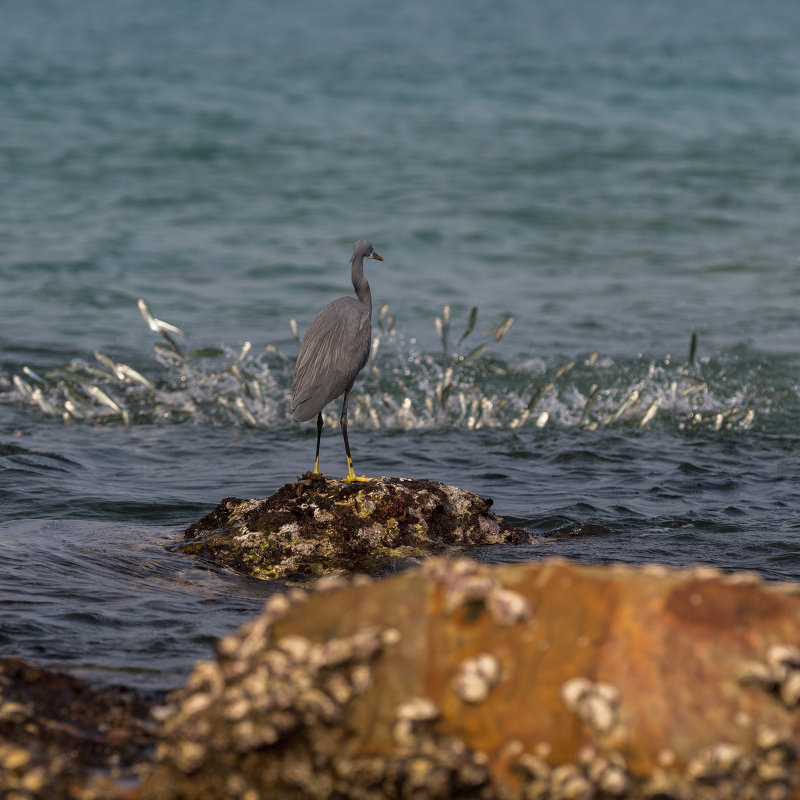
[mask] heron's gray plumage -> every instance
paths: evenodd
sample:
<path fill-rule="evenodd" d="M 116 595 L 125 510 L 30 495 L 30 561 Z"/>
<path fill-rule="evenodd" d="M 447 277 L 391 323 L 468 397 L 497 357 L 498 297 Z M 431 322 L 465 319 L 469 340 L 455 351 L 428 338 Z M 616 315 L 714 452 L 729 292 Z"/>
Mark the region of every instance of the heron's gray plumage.
<path fill-rule="evenodd" d="M 367 362 L 371 345 L 371 326 L 370 315 L 362 302 L 352 297 L 341 297 L 325 306 L 312 323 L 303 340 L 297 362 L 292 385 L 292 408 L 294 421 L 300 422 L 312 419 L 330 402 L 352 388 L 355 379 Z"/>
<path fill-rule="evenodd" d="M 364 259 L 383 260 L 368 241 L 360 240 L 355 244 L 351 260 L 351 277 L 357 298 L 343 297 L 336 299 L 323 308 L 312 322 L 302 342 L 292 383 L 292 400 L 291 405 L 294 421 L 301 422 L 317 417 L 317 458 L 314 471 L 318 468 L 320 436 L 322 427 L 322 409 L 339 395 L 344 395 L 341 423 L 348 463 L 348 480 L 355 480 L 347 437 L 347 399 L 357 376 L 368 361 L 371 344 L 371 294 L 369 284 L 363 272 Z"/>

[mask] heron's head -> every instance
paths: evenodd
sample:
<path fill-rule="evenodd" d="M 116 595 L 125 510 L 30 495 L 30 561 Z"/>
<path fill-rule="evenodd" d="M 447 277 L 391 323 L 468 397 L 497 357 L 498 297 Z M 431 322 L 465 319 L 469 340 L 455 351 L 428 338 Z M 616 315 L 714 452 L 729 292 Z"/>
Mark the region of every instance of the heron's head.
<path fill-rule="evenodd" d="M 352 257 L 349 262 L 353 263 L 359 256 L 365 259 L 369 258 L 380 261 L 384 260 L 374 249 L 373 245 L 368 241 L 364 240 L 360 240 L 355 243 Z"/>

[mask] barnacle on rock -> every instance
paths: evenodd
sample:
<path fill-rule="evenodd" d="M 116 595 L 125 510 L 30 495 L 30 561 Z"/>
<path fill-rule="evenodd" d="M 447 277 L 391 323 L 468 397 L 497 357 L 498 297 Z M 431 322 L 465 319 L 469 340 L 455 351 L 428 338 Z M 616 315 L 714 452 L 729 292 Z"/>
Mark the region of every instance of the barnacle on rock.
<path fill-rule="evenodd" d="M 479 703 L 487 699 L 490 691 L 501 678 L 501 669 L 499 661 L 493 654 L 486 652 L 462 662 L 453 683 L 455 691 L 464 702 L 471 703 Z"/>
<path fill-rule="evenodd" d="M 584 677 L 578 677 L 562 683 L 561 696 L 566 706 L 599 734 L 608 734 L 616 725 L 618 721 L 619 689 L 607 683 L 595 683 Z"/>

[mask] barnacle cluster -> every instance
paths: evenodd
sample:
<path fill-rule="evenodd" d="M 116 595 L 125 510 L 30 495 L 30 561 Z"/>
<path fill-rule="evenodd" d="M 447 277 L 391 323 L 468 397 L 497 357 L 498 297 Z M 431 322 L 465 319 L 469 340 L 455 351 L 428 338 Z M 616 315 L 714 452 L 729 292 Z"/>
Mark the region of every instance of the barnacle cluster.
<path fill-rule="evenodd" d="M 619 724 L 618 711 L 620 700 L 620 693 L 616 686 L 606 683 L 594 682 L 584 677 L 578 677 L 566 681 L 561 688 L 561 696 L 566 706 L 573 711 L 588 725 L 600 735 L 608 734 Z"/>
<path fill-rule="evenodd" d="M 800 705 L 800 648 L 786 644 L 773 644 L 767 650 L 763 661 L 750 661 L 740 666 L 739 681 L 744 685 L 756 686 L 768 692 L 775 694 L 788 709 L 793 709 Z"/>
<path fill-rule="evenodd" d="M 425 561 L 422 567 L 423 572 L 438 581 L 445 589 L 444 613 L 451 613 L 464 606 L 474 605 L 487 609 L 496 624 L 503 626 L 510 626 L 532 618 L 533 610 L 528 600 L 519 593 L 504 587 L 491 571 L 470 559 L 463 558 L 459 559 L 432 558 Z"/>
<path fill-rule="evenodd" d="M 437 797 L 482 797 L 488 782 L 488 757 L 469 748 L 456 737 L 440 736 L 435 727 L 441 711 L 432 699 L 412 696 L 396 705 L 392 733 L 395 746 L 391 753 L 350 753 L 344 743 L 352 703 L 373 687 L 374 662 L 386 649 L 402 644 L 397 629 L 362 628 L 353 634 L 315 642 L 294 633 L 274 638 L 272 628 L 294 603 L 302 602 L 306 595 L 299 589 L 287 595 L 276 595 L 267 602 L 263 615 L 219 642 L 217 660 L 198 664 L 186 686 L 155 712 L 161 722 L 163 738 L 156 753 L 156 765 L 145 785 L 146 797 L 169 798 L 190 790 L 193 799 L 228 797 L 254 800 L 261 797 L 292 796 L 312 798 Z"/>
<path fill-rule="evenodd" d="M 551 766 L 543 755 L 523 753 L 515 760 L 515 768 L 523 779 L 522 799 L 527 800 L 594 800 L 598 798 L 631 798 L 633 786 L 624 756 L 616 751 L 605 753 L 598 752 L 592 745 L 586 745 L 579 750 L 574 761 Z M 547 752 L 547 746 L 539 749 Z"/>

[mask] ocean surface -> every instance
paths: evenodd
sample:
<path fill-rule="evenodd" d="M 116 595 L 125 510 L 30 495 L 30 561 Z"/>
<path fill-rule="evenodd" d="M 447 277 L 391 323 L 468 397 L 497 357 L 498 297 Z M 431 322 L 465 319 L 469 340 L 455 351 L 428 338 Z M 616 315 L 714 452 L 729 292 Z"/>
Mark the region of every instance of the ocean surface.
<path fill-rule="evenodd" d="M 350 438 L 357 472 L 437 479 L 494 498 L 497 512 L 536 534 L 537 546 L 485 549 L 476 556 L 490 562 L 526 561 L 556 554 L 586 562 L 705 564 L 756 571 L 769 580 L 800 580 L 800 8 L 794 2 L 653 0 L 448 2 L 193 0 L 123 2 L 10 0 L 0 16 L 0 655 L 19 655 L 96 680 L 154 689 L 177 687 L 214 641 L 256 613 L 273 587 L 171 552 L 169 544 L 224 496 L 263 497 L 313 466 L 315 426 L 292 423 L 287 399 L 299 338 L 323 304 L 351 290 L 348 261 L 355 239 L 369 238 L 386 261 L 366 264 L 373 295 L 374 354 L 351 399 Z M 330 476 L 346 474 L 336 403 L 329 406 L 320 466 Z"/>

